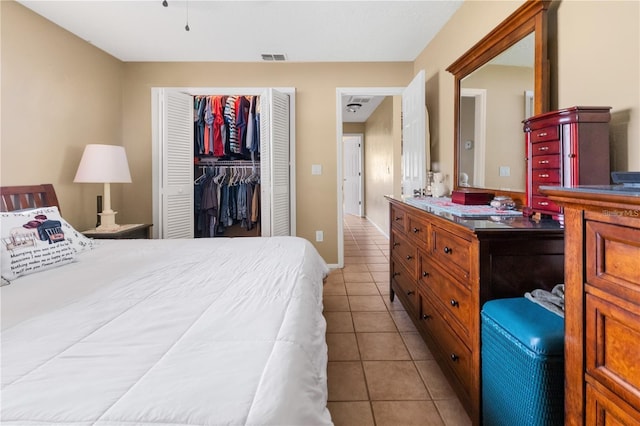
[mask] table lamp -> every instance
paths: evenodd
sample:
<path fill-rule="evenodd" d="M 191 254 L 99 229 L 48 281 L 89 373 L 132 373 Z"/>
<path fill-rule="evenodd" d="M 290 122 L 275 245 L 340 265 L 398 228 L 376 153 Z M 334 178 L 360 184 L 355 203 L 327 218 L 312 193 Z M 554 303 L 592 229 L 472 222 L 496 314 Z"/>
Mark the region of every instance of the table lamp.
<path fill-rule="evenodd" d="M 130 183 L 131 179 L 125 150 L 123 146 L 96 144 L 90 144 L 86 146 L 73 182 L 80 183 L 104 183 L 103 206 L 103 210 L 100 214 L 101 218 L 101 224 L 96 229 L 96 231 L 108 232 L 118 230 L 120 226 L 115 223 L 115 217 L 116 213 L 111 208 L 110 183 Z"/>

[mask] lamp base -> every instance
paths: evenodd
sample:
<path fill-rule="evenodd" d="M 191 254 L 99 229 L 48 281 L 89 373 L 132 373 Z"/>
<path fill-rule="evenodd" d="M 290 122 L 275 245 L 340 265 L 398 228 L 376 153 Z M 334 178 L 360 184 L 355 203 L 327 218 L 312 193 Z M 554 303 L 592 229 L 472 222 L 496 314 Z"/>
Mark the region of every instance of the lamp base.
<path fill-rule="evenodd" d="M 101 224 L 96 229 L 97 232 L 112 232 L 120 230 L 120 225 L 115 223 L 115 215 L 118 213 L 114 211 L 104 211 L 101 213 L 99 213 L 101 220 Z"/>

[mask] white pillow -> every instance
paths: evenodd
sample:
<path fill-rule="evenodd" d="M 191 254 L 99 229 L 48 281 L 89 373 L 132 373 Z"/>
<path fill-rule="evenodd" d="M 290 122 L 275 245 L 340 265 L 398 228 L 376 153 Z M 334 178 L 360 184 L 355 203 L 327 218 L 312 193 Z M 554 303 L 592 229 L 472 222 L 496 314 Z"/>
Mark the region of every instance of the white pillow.
<path fill-rule="evenodd" d="M 93 242 L 76 230 L 60 216 L 57 207 L 44 207 L 25 211 L 0 213 L 1 258 L 2 262 L 1 271 L 2 278 L 10 281 L 20 276 L 41 271 L 59 266 L 73 261 L 77 252 L 93 248 Z"/>

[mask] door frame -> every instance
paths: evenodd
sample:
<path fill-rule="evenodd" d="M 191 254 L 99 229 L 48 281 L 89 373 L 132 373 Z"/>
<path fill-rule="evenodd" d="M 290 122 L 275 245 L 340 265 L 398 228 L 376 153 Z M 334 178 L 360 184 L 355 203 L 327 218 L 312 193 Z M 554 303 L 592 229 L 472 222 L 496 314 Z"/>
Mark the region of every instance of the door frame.
<path fill-rule="evenodd" d="M 359 184 L 358 188 L 359 194 L 358 194 L 360 202 L 358 216 L 363 218 L 364 214 L 364 173 L 364 135 L 363 133 L 344 133 L 342 137 L 355 137 L 359 139 L 359 149 L 358 147 L 359 155 Z M 342 145 L 343 153 L 343 161 L 344 159 L 344 140 Z M 344 195 L 344 188 L 343 190 L 343 197 Z M 344 173 L 343 176 L 344 179 Z"/>
<path fill-rule="evenodd" d="M 474 113 L 474 167 L 473 186 L 478 187 L 484 187 L 486 147 L 486 117 L 487 89 L 464 88 L 460 88 L 460 97 L 473 98 L 475 104 Z M 460 183 L 460 176 L 455 176 L 456 182 Z"/>
<path fill-rule="evenodd" d="M 160 151 L 160 136 L 161 132 L 159 128 L 160 119 L 159 114 L 161 114 L 159 102 L 159 95 L 161 90 L 173 90 L 186 93 L 192 96 L 199 95 L 209 96 L 214 95 L 230 96 L 235 94 L 261 96 L 270 88 L 289 95 L 290 118 L 289 122 L 290 140 L 289 182 L 290 186 L 290 232 L 292 236 L 296 236 L 296 177 L 295 125 L 295 101 L 296 87 L 179 87 L 155 86 L 150 89 L 151 100 L 152 164 L 152 191 L 153 217 L 155 222 L 157 216 L 158 200 L 159 194 L 157 190 L 160 186 Z M 157 239 L 159 233 L 158 226 L 153 226 L 152 230 L 153 234 L 152 238 Z"/>
<path fill-rule="evenodd" d="M 337 268 L 344 268 L 344 238 L 343 223 L 344 217 L 342 204 L 343 198 L 343 167 L 344 167 L 342 143 L 343 131 L 343 119 L 342 96 L 362 96 L 366 95 L 375 96 L 394 96 L 401 95 L 406 87 L 338 87 L 336 90 L 336 121 L 337 165 L 337 219 L 338 253 L 338 261 Z"/>

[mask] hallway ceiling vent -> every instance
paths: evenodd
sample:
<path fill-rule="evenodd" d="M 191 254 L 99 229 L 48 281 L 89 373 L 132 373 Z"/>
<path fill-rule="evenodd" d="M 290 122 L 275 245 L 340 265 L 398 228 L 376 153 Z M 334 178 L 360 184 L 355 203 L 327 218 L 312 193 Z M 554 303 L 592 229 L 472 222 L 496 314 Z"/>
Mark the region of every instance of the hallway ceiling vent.
<path fill-rule="evenodd" d="M 262 60 L 267 61 L 286 61 L 286 55 L 284 54 L 261 54 Z"/>
<path fill-rule="evenodd" d="M 352 96 L 349 101 L 349 103 L 355 103 L 364 104 L 369 102 L 373 98 L 370 96 L 363 96 L 359 95 L 361 96 Z"/>

